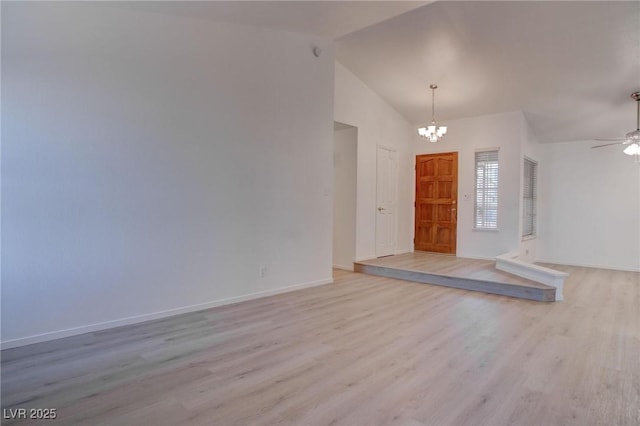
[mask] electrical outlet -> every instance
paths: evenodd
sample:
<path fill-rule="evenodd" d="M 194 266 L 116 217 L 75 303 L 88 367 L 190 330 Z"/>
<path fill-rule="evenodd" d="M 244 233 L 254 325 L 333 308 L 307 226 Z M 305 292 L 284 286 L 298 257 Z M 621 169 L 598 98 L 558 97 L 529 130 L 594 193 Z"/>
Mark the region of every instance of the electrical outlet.
<path fill-rule="evenodd" d="M 259 275 L 262 279 L 263 278 L 266 276 L 267 269 L 266 265 L 261 265 L 259 269 Z"/>

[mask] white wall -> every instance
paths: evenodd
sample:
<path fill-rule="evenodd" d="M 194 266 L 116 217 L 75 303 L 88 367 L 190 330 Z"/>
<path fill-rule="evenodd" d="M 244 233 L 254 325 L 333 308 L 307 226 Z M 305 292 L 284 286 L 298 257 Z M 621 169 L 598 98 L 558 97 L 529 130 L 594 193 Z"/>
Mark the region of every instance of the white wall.
<path fill-rule="evenodd" d="M 333 266 L 342 269 L 353 270 L 353 264 L 355 257 L 356 233 L 357 168 L 357 128 L 349 127 L 334 131 L 334 179 L 333 183 L 334 191 L 333 238 Z"/>
<path fill-rule="evenodd" d="M 539 209 L 539 222 L 540 226 L 538 256 L 541 260 L 555 263 L 640 271 L 640 166 L 634 163 L 633 158 L 622 153 L 622 147 L 613 147 L 589 149 L 596 142 L 590 141 L 577 142 L 546 144 L 542 145 L 543 156 L 539 165 L 541 191 L 544 196 L 544 208 Z"/>
<path fill-rule="evenodd" d="M 2 339 L 5 347 L 211 306 L 235 298 L 275 292 L 287 287 L 322 283 L 331 281 L 333 92 L 334 57 L 331 40 L 291 33 L 102 7 L 89 3 L 2 3 L 2 247 Z M 310 51 L 315 44 L 323 49 L 318 59 Z M 266 277 L 259 277 L 259 265 L 266 265 Z"/>
<path fill-rule="evenodd" d="M 411 138 L 412 126 L 395 110 L 340 63 L 335 62 L 335 107 L 334 116 L 335 120 L 358 128 L 357 198 L 356 260 L 375 258 L 376 184 L 376 164 L 377 146 L 380 145 L 395 149 L 398 153 L 398 206 L 397 253 L 413 251 L 413 225 L 412 220 L 414 188 L 412 178 L 412 162 L 409 145 Z"/>
<path fill-rule="evenodd" d="M 448 132 L 443 142 L 431 143 L 420 138 L 416 133 L 412 142 L 413 153 L 412 164 L 415 164 L 415 155 L 444 152 L 458 152 L 458 216 L 457 239 L 457 256 L 462 257 L 492 259 L 496 256 L 513 250 L 517 250 L 519 246 L 520 207 L 521 145 L 523 115 L 520 111 L 461 119 L 440 123 L 448 126 Z M 499 190 L 498 231 L 479 231 L 473 229 L 474 217 L 475 151 L 486 148 L 499 148 Z M 412 166 L 412 179 L 415 180 L 415 170 Z"/>

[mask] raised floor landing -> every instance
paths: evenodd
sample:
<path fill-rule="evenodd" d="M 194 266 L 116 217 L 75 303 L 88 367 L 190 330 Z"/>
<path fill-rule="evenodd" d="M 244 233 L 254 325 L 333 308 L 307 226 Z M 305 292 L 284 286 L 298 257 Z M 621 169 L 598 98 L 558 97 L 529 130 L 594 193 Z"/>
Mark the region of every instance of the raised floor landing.
<path fill-rule="evenodd" d="M 354 271 L 367 274 L 455 288 L 539 301 L 555 301 L 556 288 L 495 269 L 495 261 L 462 258 L 453 256 L 419 252 L 405 254 L 390 256 L 369 260 L 354 263 Z"/>

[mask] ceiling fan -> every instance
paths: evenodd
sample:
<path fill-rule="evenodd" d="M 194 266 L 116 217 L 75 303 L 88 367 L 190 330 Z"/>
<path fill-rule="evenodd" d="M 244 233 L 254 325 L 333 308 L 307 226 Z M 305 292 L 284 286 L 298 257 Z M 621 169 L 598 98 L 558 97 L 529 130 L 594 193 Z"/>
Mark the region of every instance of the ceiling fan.
<path fill-rule="evenodd" d="M 640 163 L 640 91 L 631 94 L 631 98 L 635 100 L 637 104 L 637 129 L 628 133 L 622 138 L 599 138 L 594 140 L 601 141 L 616 141 L 614 142 L 594 146 L 591 148 L 597 148 L 615 145 L 624 145 L 628 146 L 623 151 L 625 154 L 635 156 L 635 161 Z"/>

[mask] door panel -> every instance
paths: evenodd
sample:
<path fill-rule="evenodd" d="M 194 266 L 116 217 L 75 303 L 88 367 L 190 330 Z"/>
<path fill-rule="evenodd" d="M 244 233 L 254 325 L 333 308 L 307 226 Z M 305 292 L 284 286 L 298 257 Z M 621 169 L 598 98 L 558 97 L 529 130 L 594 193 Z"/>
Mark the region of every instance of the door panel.
<path fill-rule="evenodd" d="M 420 155 L 416 156 L 416 193 L 415 216 L 415 237 L 414 250 L 456 254 L 457 223 L 457 180 L 458 156 L 456 152 L 448 153 Z"/>
<path fill-rule="evenodd" d="M 397 156 L 395 151 L 382 147 L 378 147 L 377 154 L 377 199 L 376 222 L 376 257 L 385 256 L 394 254 L 396 249 L 396 238 L 397 172 Z"/>

